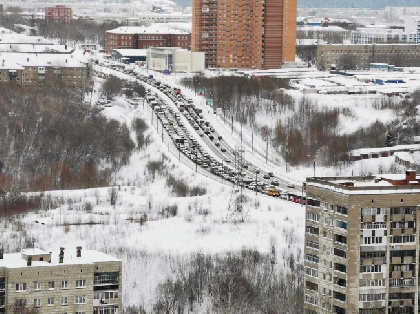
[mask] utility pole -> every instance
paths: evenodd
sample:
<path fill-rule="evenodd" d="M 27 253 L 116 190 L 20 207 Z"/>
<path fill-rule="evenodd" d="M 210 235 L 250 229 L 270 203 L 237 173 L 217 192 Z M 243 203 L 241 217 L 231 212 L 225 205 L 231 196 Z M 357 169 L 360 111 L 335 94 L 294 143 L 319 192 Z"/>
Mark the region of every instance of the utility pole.
<path fill-rule="evenodd" d="M 231 125 L 232 133 L 233 135 L 233 116 L 232 114 L 231 121 Z"/>
<path fill-rule="evenodd" d="M 268 140 L 267 138 L 266 149 L 266 165 L 268 162 Z"/>

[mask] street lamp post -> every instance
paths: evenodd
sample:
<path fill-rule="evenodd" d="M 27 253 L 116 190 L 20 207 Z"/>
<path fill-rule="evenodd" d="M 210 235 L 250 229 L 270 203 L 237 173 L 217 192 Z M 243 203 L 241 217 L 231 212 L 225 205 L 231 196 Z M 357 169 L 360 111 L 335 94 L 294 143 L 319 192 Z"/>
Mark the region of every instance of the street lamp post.
<path fill-rule="evenodd" d="M 267 138 L 266 149 L 266 165 L 268 162 L 268 142 L 269 142 Z"/>
<path fill-rule="evenodd" d="M 255 181 L 255 195 L 257 195 L 258 189 L 257 181 L 258 177 L 257 177 L 260 172 L 261 171 L 257 170 L 255 172 L 256 176 Z"/>
<path fill-rule="evenodd" d="M 315 169 L 316 165 L 316 161 L 314 158 L 313 162 L 314 176 L 315 178 Z"/>

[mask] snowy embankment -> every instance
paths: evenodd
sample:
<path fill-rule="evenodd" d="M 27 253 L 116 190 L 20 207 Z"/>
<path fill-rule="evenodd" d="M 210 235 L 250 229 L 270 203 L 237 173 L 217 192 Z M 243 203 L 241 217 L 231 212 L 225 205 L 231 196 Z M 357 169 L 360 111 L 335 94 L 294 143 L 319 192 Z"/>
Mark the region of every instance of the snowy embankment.
<path fill-rule="evenodd" d="M 153 305 L 157 285 L 172 277 L 175 269 L 188 262 L 193 254 L 220 254 L 252 248 L 262 253 L 269 253 L 273 245 L 276 250 L 278 267 L 283 268 L 286 257 L 292 255 L 298 261 L 302 260 L 304 225 L 304 207 L 290 202 L 245 192 L 248 200 L 241 215 L 246 222 L 234 224 L 234 215 L 230 215 L 229 206 L 234 195 L 231 187 L 195 173 L 191 168 L 181 163 L 168 149 L 150 123 L 150 117 L 141 106 L 134 108 L 120 98 L 115 106 L 103 110 L 105 115 L 126 123 L 131 128 L 134 118 L 143 118 L 150 126 L 145 133 L 146 143 L 132 155 L 129 164 L 116 173 L 114 179 L 117 185 L 112 188 L 46 192 L 44 210 L 27 214 L 20 218 L 2 222 L 1 240 L 7 251 L 14 251 L 31 245 L 33 238 L 35 246 L 48 251 L 64 246 L 81 246 L 106 252 L 122 258 L 124 263 L 123 302 L 125 306 L 142 304 L 147 310 Z M 168 178 L 186 184 L 189 188 L 198 187 L 206 190 L 205 195 L 177 197 L 174 186 L 169 187 Z"/>

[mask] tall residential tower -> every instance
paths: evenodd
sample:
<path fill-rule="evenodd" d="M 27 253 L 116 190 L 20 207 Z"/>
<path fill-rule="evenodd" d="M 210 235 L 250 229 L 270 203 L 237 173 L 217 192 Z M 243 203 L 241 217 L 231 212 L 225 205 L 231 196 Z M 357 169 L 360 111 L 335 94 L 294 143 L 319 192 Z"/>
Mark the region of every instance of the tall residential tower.
<path fill-rule="evenodd" d="M 212 68 L 252 68 L 263 69 L 280 68 L 283 62 L 291 62 L 295 61 L 296 41 L 296 28 L 297 0 L 193 0 L 193 9 L 192 51 L 206 52 L 206 66 Z"/>

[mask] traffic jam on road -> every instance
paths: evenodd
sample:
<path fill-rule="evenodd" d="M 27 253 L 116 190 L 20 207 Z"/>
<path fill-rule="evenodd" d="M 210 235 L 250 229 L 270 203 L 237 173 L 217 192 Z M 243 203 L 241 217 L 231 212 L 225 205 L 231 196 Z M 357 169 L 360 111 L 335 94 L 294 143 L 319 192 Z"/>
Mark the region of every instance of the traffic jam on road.
<path fill-rule="evenodd" d="M 290 191 L 282 188 L 279 181 L 272 172 L 264 172 L 245 160 L 241 151 L 228 146 L 221 135 L 217 133 L 211 124 L 205 117 L 201 108 L 194 104 L 193 100 L 185 97 L 179 88 L 169 86 L 154 79 L 152 75 L 148 76 L 130 71 L 125 73 L 133 76 L 143 82 L 146 86 L 147 91 L 145 100 L 157 117 L 179 151 L 195 164 L 227 181 L 260 193 L 299 203 L 306 204 L 306 199 L 295 185 L 282 182 Z M 159 97 L 159 92 L 167 96 L 176 106 L 169 106 L 163 97 Z M 206 145 L 202 146 L 192 134 L 193 129 Z M 205 149 L 211 149 L 213 155 L 217 156 L 219 160 L 209 154 Z M 131 104 L 138 105 L 139 99 L 132 99 Z M 159 91 L 152 93 L 151 86 Z"/>

